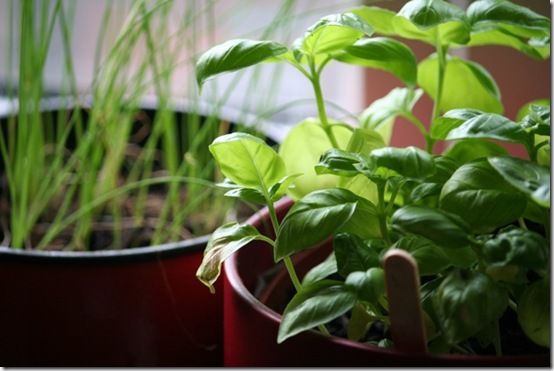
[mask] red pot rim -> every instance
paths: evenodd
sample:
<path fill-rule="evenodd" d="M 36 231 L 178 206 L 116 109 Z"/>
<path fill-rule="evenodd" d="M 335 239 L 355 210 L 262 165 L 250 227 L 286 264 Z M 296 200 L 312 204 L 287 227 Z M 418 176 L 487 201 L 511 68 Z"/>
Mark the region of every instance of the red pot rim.
<path fill-rule="evenodd" d="M 226 278 L 236 294 L 238 295 L 258 312 L 270 321 L 277 323 L 281 322 L 281 315 L 265 305 L 260 301 L 248 290 L 240 276 L 237 262 L 239 254 L 247 252 L 247 249 L 241 249 L 225 261 L 225 266 L 224 273 Z M 508 355 L 500 357 L 495 356 L 479 355 L 470 356 L 459 354 L 438 355 L 427 353 L 429 354 L 421 354 L 422 358 L 441 360 L 458 360 L 462 362 L 468 360 L 493 364 L 495 360 L 501 358 L 505 361 L 516 360 L 520 362 L 537 358 L 537 356 L 541 357 L 543 355 L 524 355 L 512 356 Z M 338 346 L 357 348 L 361 350 L 370 351 L 384 355 L 393 356 L 403 356 L 406 354 L 396 350 L 374 347 L 342 338 L 331 336 L 327 336 L 317 331 L 309 330 L 310 336 L 318 336 Z M 247 223 L 253 225 L 257 225 L 261 224 L 262 220 L 269 218 L 268 208 L 264 208 L 248 219 Z M 291 199 L 285 198 L 275 203 L 275 209 L 280 210 L 284 208 L 289 208 L 293 203 Z M 414 354 L 410 356 L 418 356 Z"/>

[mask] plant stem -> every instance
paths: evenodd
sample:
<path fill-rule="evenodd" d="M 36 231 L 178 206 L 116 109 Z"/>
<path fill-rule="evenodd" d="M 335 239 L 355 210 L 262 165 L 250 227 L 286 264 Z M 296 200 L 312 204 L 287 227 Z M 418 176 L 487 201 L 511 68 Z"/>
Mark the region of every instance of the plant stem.
<path fill-rule="evenodd" d="M 302 289 L 302 285 L 295 270 L 294 265 L 290 257 L 286 256 L 283 260 L 288 273 L 291 280 L 295 289 L 297 293 Z M 276 236 L 279 226 L 278 220 L 273 203 L 270 199 L 268 195 L 266 195 L 266 201 L 268 208 L 270 217 L 275 234 Z M 330 334 L 324 325 L 319 325 L 318 328 L 322 333 L 326 335 L 330 335 Z"/>
<path fill-rule="evenodd" d="M 502 356 L 502 350 L 500 334 L 500 329 L 499 322 L 498 319 L 495 323 L 495 332 L 494 345 L 497 357 L 498 356 Z"/>
<path fill-rule="evenodd" d="M 436 50 L 438 58 L 439 65 L 437 82 L 436 93 L 436 97 L 434 102 L 431 121 L 431 126 L 436 118 L 440 116 L 441 105 L 444 81 L 445 72 L 446 68 L 446 58 L 448 47 L 442 45 L 438 39 L 436 45 Z"/>
<path fill-rule="evenodd" d="M 384 195 L 386 186 L 386 182 L 377 182 L 378 196 L 378 213 L 380 230 L 383 238 L 388 247 L 392 244 L 389 238 L 388 233 L 386 221 L 387 214 L 386 213 L 386 207 L 384 199 Z"/>
<path fill-rule="evenodd" d="M 320 83 L 320 73 L 316 69 L 314 62 L 311 59 L 310 64 L 311 77 L 310 80 L 312 83 L 316 99 L 319 117 L 322 127 L 327 135 L 330 141 L 333 148 L 339 148 L 337 141 L 332 131 L 331 125 L 329 125 L 328 118 L 326 113 L 322 91 Z"/>

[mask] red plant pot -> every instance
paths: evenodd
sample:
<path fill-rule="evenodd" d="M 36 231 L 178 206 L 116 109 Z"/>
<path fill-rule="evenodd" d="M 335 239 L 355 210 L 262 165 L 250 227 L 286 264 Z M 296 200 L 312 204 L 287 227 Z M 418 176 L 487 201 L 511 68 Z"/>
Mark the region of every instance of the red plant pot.
<path fill-rule="evenodd" d="M 224 366 L 255 366 L 262 367 L 275 366 L 282 367 L 291 366 L 295 367 L 310 366 L 316 367 L 393 366 L 455 366 L 459 367 L 482 366 L 550 366 L 550 354 L 527 356 L 510 356 L 498 357 L 490 356 L 434 355 L 428 354 L 416 355 L 365 345 L 340 338 L 325 336 L 315 331 L 304 332 L 278 345 L 276 341 L 281 315 L 273 308 L 282 308 L 287 299 L 285 292 L 292 288 L 286 273 L 282 269 L 267 286 L 263 295 L 265 304 L 253 296 L 261 275 L 274 265 L 271 247 L 261 242 L 253 242 L 240 250 L 225 262 L 224 303 Z M 325 257 L 332 245 L 328 242 L 318 248 L 299 255 L 294 264 L 299 272 L 303 273 Z M 271 235 L 268 213 L 265 208 L 248 221 L 262 232 Z M 278 203 L 276 209 L 279 217 L 283 217 L 292 204 L 289 199 Z"/>
<path fill-rule="evenodd" d="M 201 260 L 207 237 L 159 246 L 114 251 L 76 252 L 53 252 L 19 251 L 0 246 L 0 365 L 5 366 L 150 366 L 220 366 L 222 362 L 222 301 L 221 288 L 215 297 L 196 279 L 195 274 Z"/>

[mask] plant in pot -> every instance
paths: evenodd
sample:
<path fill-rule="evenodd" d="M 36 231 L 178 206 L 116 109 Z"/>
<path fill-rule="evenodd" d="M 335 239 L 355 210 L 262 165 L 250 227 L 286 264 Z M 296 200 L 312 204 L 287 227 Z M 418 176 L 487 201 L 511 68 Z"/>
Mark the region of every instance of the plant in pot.
<path fill-rule="evenodd" d="M 172 1 L 136 2 L 132 4 L 123 27 L 112 41 L 106 29 L 123 8 L 118 4 L 107 4 L 98 43 L 98 61 L 90 103 L 79 95 L 71 50 L 74 4 L 25 1 L 7 6 L 9 13 L 21 22 L 8 22 L 8 35 L 19 35 L 19 72 L 18 82 L 7 83 L 7 94 L 17 100 L 12 111 L 0 119 L 0 172 L 2 189 L 0 193 L 0 276 L 2 299 L 0 362 L 10 366 L 213 366 L 222 364 L 221 295 L 214 300 L 193 277 L 210 232 L 225 219 L 232 206 L 212 185 L 219 178 L 206 146 L 218 135 L 229 130 L 229 121 L 221 119 L 222 102 L 202 111 L 198 100 L 184 107 L 171 101 L 171 82 L 186 43 L 174 37 L 173 32 L 194 39 L 197 35 L 190 30 L 201 22 L 210 30 L 213 4 L 199 7 L 191 2 L 185 4 L 183 19 L 177 29 L 171 28 Z M 59 30 L 63 51 L 63 84 L 61 97 L 45 101 L 44 77 L 52 40 Z M 153 88 L 157 102 L 145 108 L 141 98 Z M 114 44 L 102 59 L 103 42 Z M 9 66 L 7 76 L 14 78 L 14 73 Z M 15 43 L 7 53 L 14 53 Z"/>
<path fill-rule="evenodd" d="M 232 40 L 208 50 L 197 62 L 197 77 L 200 85 L 209 77 L 263 62 L 286 61 L 308 78 L 314 89 L 319 118 L 302 121 L 289 134 L 277 152 L 257 139 L 240 132 L 219 137 L 209 147 L 227 181 L 228 195 L 258 202 L 267 208 L 248 223 L 227 223 L 213 233 L 196 276 L 212 290 L 225 260 L 225 365 L 291 366 L 432 365 L 548 365 L 550 332 L 549 314 L 550 164 L 550 102 L 538 101 L 524 107 L 515 122 L 503 116 L 500 94 L 492 77 L 480 64 L 448 54 L 452 48 L 496 44 L 512 47 L 536 59 L 549 57 L 550 20 L 510 1 L 476 0 L 465 10 L 447 2 L 412 0 L 397 13 L 375 7 L 364 7 L 322 18 L 289 48 L 274 41 Z M 373 104 L 360 116 L 360 128 L 327 118 L 320 82 L 322 70 L 332 60 L 385 70 L 399 77 L 408 87 L 395 89 Z M 399 148 L 387 147 L 393 120 L 400 115 L 419 129 L 426 142 L 425 150 L 414 147 Z M 387 37 L 372 37 L 373 33 L 419 40 L 434 45 L 436 52 L 418 63 L 407 45 Z M 274 309 L 283 311 L 282 318 L 254 297 L 258 276 L 278 263 L 285 266 L 260 296 Z M 427 126 L 411 110 L 424 90 L 433 100 L 433 109 Z M 526 149 L 527 159 L 510 156 L 503 143 L 514 143 Z M 441 154 L 433 152 L 438 141 L 450 144 Z M 278 201 L 287 192 L 293 199 Z"/>

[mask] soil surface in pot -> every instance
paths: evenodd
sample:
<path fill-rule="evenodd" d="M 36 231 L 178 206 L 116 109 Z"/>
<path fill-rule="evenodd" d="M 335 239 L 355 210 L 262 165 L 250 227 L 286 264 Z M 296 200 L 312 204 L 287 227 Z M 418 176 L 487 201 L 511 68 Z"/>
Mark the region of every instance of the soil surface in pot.
<path fill-rule="evenodd" d="M 89 232 L 85 238 L 79 240 L 75 239 L 77 232 L 73 223 L 58 234 L 47 246 L 47 250 L 61 250 L 88 251 L 132 248 L 152 245 L 160 219 L 166 225 L 170 226 L 173 220 L 170 215 L 163 220 L 169 186 L 162 184 L 149 186 L 147 193 L 141 195 L 137 189 L 111 200 L 95 209 Z M 159 243 L 174 242 L 204 235 L 214 230 L 225 219 L 224 210 L 230 210 L 232 218 L 243 220 L 253 213 L 252 208 L 240 203 L 231 208 L 232 203 L 229 199 L 221 197 L 221 191 L 216 190 L 196 206 L 194 211 L 185 218 L 172 230 L 163 230 L 167 235 L 158 240 Z M 140 161 L 148 136 L 152 130 L 156 110 L 141 110 L 135 113 L 131 140 L 127 143 L 122 171 L 117 180 L 117 186 L 125 185 L 128 181 L 128 170 L 134 162 Z M 53 199 L 42 213 L 22 248 L 27 250 L 34 249 L 49 230 L 70 191 L 69 184 Z M 10 195 L 3 162 L 0 160 L 0 246 L 10 246 Z M 158 145 L 154 152 L 153 168 L 151 177 L 163 177 L 168 175 L 164 165 L 161 150 Z M 196 200 L 192 199 L 185 184 L 179 187 L 177 197 L 180 207 Z M 177 132 L 181 138 L 186 130 L 187 113 L 176 113 Z M 79 209 L 78 192 L 72 198 L 66 216 Z M 68 154 L 75 146 L 75 134 L 71 133 L 65 143 Z M 187 151 L 186 145 L 177 139 L 177 148 L 185 159 Z M 43 112 L 45 122 L 49 122 L 46 115 L 57 116 L 61 111 Z M 141 202 L 144 210 L 137 219 L 135 211 Z M 222 121 L 220 130 L 229 130 L 230 123 Z M 87 122 L 88 112 L 83 109 L 80 113 L 84 122 Z M 115 207 L 120 214 L 117 220 L 112 215 Z M 66 111 L 68 122 L 74 111 Z M 212 192 L 204 186 L 201 192 Z M 220 181 L 214 171 L 215 182 Z M 116 236 L 113 232 L 115 228 L 120 232 Z M 198 196 L 197 192 L 192 198 Z"/>

